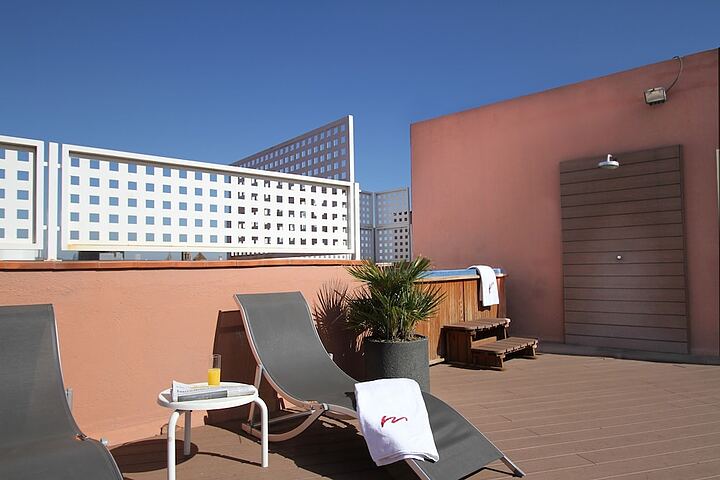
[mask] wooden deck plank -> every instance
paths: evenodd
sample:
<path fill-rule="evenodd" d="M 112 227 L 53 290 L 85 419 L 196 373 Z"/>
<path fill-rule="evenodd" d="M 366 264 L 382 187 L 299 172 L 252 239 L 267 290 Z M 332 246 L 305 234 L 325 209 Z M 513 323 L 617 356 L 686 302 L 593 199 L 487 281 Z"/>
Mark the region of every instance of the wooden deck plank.
<path fill-rule="evenodd" d="M 489 436 L 493 437 L 499 434 L 516 431 L 530 431 L 537 435 L 527 439 L 525 445 L 551 443 L 556 439 L 565 440 L 595 438 L 601 433 L 619 434 L 627 430 L 623 427 L 632 427 L 642 431 L 650 431 L 664 428 L 662 422 L 656 419 L 661 416 L 666 416 L 668 425 L 677 426 L 703 418 L 715 418 L 717 411 L 699 413 L 695 415 L 676 414 L 669 408 L 653 410 L 646 413 L 627 416 L 610 416 L 589 420 L 579 420 L 556 423 L 560 417 L 555 417 L 548 422 L 535 426 L 528 422 L 519 422 L 507 420 L 503 423 L 495 422 L 489 423 L 483 418 L 479 418 L 461 411 L 472 422 L 483 426 L 483 431 Z"/>
<path fill-rule="evenodd" d="M 720 479 L 720 459 L 696 464 L 680 466 L 654 470 L 651 472 L 644 472 L 634 473 L 613 477 L 613 480 L 647 480 L 650 478 L 653 480 L 713 480 Z"/>
<path fill-rule="evenodd" d="M 498 442 L 497 446 L 519 461 L 573 453 L 581 454 L 595 463 L 601 463 L 594 458 L 603 458 L 607 461 L 613 460 L 608 456 L 604 456 L 600 453 L 606 450 L 620 452 L 630 458 L 641 455 L 630 454 L 635 448 L 646 449 L 648 444 L 664 442 L 676 442 L 677 449 L 670 448 L 669 452 L 681 450 L 682 440 L 695 437 L 703 437 L 707 440 L 688 448 L 695 448 L 720 442 L 720 422 L 713 422 L 662 428 L 656 430 L 644 431 L 628 426 L 616 427 L 612 429 L 595 429 L 586 433 L 583 439 L 576 439 L 577 435 L 550 436 L 539 434 L 546 441 L 538 445 L 532 446 L 516 447 L 522 444 L 527 444 L 521 439 Z M 709 439 L 714 436 L 715 440 L 710 442 Z"/>
<path fill-rule="evenodd" d="M 533 468 L 535 464 L 531 463 L 533 470 L 527 469 L 532 474 L 527 476 L 528 480 L 597 480 L 635 473 L 648 473 L 647 478 L 652 479 L 651 472 L 682 466 L 686 466 L 719 459 L 720 455 L 720 449 L 713 446 L 686 451 L 676 452 L 668 454 L 659 454 L 630 459 L 624 459 L 598 464 L 591 464 L 551 470 L 547 469 L 541 470 Z M 493 478 L 505 478 L 499 475 Z"/>
<path fill-rule="evenodd" d="M 598 450 L 588 451 L 581 452 L 583 457 L 590 460 L 594 463 L 600 463 L 607 462 L 624 458 L 632 458 L 649 455 L 678 452 L 702 447 L 716 445 L 720 450 L 720 436 L 717 429 L 709 433 L 690 436 L 691 437 L 676 437 L 660 440 L 647 441 L 644 443 L 636 443 L 630 446 L 613 446 Z"/>
<path fill-rule="evenodd" d="M 682 393 L 669 391 L 657 392 L 648 392 L 643 390 L 642 385 L 627 385 L 611 390 L 593 391 L 581 390 L 560 394 L 537 395 L 536 402 L 530 404 L 519 399 L 519 392 L 515 396 L 499 402 L 495 402 L 489 399 L 485 400 L 482 405 L 472 404 L 475 406 L 490 409 L 495 413 L 533 411 L 543 411 L 549 407 L 556 406 L 560 407 L 577 405 L 578 401 L 583 401 L 592 406 L 607 406 L 607 402 L 624 401 L 629 394 L 640 400 L 671 402 L 688 398 Z M 706 399 L 701 403 L 717 403 L 711 395 L 703 395 L 699 398 Z M 464 404 L 463 399 L 471 400 L 464 396 L 460 398 L 459 393 L 456 405 Z M 698 396 L 692 399 L 697 400 Z"/>
<path fill-rule="evenodd" d="M 527 472 L 529 480 L 641 480 L 708 480 L 714 476 L 720 477 L 720 366 L 698 365 L 679 365 L 612 359 L 541 354 L 536 360 L 515 359 L 504 372 L 459 368 L 444 364 L 431 367 L 431 384 L 433 393 L 459 410 Z M 259 467 L 259 444 L 238 431 L 237 424 L 223 427 L 205 426 L 193 429 L 192 456 L 182 459 L 182 440 L 177 442 L 179 480 L 192 478 L 277 480 L 330 478 L 335 480 L 413 478 L 406 466 L 377 469 L 369 457 L 364 441 L 357 431 L 355 423 L 330 419 L 312 427 L 304 434 L 289 442 L 270 444 L 270 468 Z M 162 436 L 110 448 L 127 480 L 161 480 L 165 478 L 166 444 Z M 510 479 L 507 467 L 497 462 L 474 476 L 473 480 Z M 176 438 L 183 438 L 180 428 Z"/>
<path fill-rule="evenodd" d="M 674 391 L 657 392 L 657 397 L 645 392 L 640 392 L 635 388 L 627 386 L 621 391 L 629 395 L 636 395 L 637 403 L 621 395 L 615 395 L 613 391 L 606 389 L 598 392 L 598 398 L 592 397 L 592 391 L 586 388 L 573 390 L 574 395 L 572 399 L 562 396 L 543 396 L 539 405 L 518 405 L 513 409 L 513 405 L 503 406 L 498 406 L 496 410 L 489 406 L 475 403 L 471 397 L 459 394 L 454 404 L 458 408 L 468 407 L 503 414 L 516 414 L 537 411 L 539 418 L 557 415 L 568 416 L 574 413 L 587 413 L 589 419 L 600 415 L 605 410 L 613 411 L 616 407 L 602 403 L 603 400 L 620 402 L 619 407 L 624 405 L 632 409 L 646 405 L 651 405 L 663 403 L 670 403 L 680 406 L 682 401 L 689 401 L 691 405 L 716 402 L 711 395 L 712 389 L 709 393 L 697 392 L 704 400 L 699 400 L 695 398 L 688 399 L 686 395 L 680 391 Z M 556 399 L 560 406 L 566 405 L 570 407 L 578 407 L 572 400 L 576 398 L 581 401 L 584 397 L 590 406 L 597 406 L 597 410 L 586 412 L 579 407 L 573 412 L 563 411 L 562 407 L 558 412 L 549 412 L 548 408 L 554 408 L 553 399 Z M 500 398 L 506 398 L 509 403 L 516 398 L 531 395 L 528 390 L 504 393 Z M 490 401 L 486 395 L 478 397 L 477 402 Z"/>

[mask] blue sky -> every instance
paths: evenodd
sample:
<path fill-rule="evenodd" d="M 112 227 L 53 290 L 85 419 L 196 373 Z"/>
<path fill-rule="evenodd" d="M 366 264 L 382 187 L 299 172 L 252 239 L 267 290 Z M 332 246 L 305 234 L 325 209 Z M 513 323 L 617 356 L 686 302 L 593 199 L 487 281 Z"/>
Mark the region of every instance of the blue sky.
<path fill-rule="evenodd" d="M 357 179 L 367 191 L 410 185 L 409 125 L 418 121 L 719 46 L 720 1 L 442 1 L 255 1 L 196 1 L 50 2 L 3 0 L 0 51 L 0 134 L 19 136 L 221 163 L 228 163 L 349 113 L 355 116 Z"/>

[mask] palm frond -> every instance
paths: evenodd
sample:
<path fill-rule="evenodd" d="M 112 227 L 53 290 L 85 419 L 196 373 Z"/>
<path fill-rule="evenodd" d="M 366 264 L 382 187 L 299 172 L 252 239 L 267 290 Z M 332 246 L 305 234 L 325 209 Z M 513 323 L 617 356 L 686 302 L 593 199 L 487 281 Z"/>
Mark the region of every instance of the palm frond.
<path fill-rule="evenodd" d="M 444 298 L 438 287 L 431 287 L 416 283 L 430 267 L 430 259 L 418 257 L 412 261 L 403 261 L 394 263 L 388 266 L 380 266 L 368 259 L 359 265 L 348 267 L 348 272 L 355 278 L 364 283 L 364 288 L 358 289 L 353 295 L 348 297 L 348 313 L 347 318 L 348 326 L 359 333 L 369 331 L 372 337 L 387 340 L 411 340 L 417 323 L 433 315 Z"/>

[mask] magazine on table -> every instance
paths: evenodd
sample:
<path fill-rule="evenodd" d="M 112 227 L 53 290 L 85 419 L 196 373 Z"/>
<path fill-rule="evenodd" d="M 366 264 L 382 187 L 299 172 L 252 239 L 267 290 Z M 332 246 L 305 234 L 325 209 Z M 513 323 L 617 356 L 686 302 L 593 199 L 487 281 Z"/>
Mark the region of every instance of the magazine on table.
<path fill-rule="evenodd" d="M 211 386 L 204 384 L 186 384 L 172 380 L 171 397 L 173 402 L 211 399 L 251 395 L 255 393 L 255 386 L 244 384 L 236 384 L 228 386 Z"/>

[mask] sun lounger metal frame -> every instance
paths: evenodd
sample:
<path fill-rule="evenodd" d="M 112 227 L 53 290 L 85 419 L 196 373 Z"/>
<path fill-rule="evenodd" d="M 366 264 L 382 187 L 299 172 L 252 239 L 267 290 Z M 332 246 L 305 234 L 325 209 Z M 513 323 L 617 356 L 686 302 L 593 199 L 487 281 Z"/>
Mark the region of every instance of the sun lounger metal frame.
<path fill-rule="evenodd" d="M 304 417 L 308 417 L 291 430 L 277 434 L 267 434 L 270 442 L 288 440 L 300 434 L 324 414 L 335 413 L 357 418 L 357 412 L 352 408 L 336 404 L 298 398 L 277 382 L 265 367 L 254 336 L 253 322 L 258 320 L 250 316 L 247 306 L 254 301 L 260 300 L 270 306 L 275 301 L 296 303 L 293 307 L 298 307 L 297 303 L 301 302 L 306 314 L 302 320 L 309 322 L 315 338 L 330 362 L 337 371 L 337 375 L 343 375 L 351 384 L 358 383 L 346 374 L 334 363 L 324 347 L 314 325 L 308 305 L 301 292 L 287 292 L 283 293 L 259 294 L 236 294 L 235 299 L 240 309 L 245 330 L 251 350 L 257 363 L 254 382 L 259 390 L 263 377 L 282 398 L 305 411 L 287 415 L 271 420 L 269 425 Z M 435 407 L 446 408 L 450 410 L 443 413 L 465 421 L 468 425 L 459 425 L 467 430 L 471 427 L 478 440 L 486 442 L 485 457 L 479 461 L 480 465 L 471 474 L 481 469 L 494 460 L 500 460 L 520 478 L 525 473 L 469 422 L 456 411 L 437 398 L 427 393 L 423 393 L 426 403 L 430 402 Z M 426 471 L 435 464 L 408 459 L 406 462 L 419 478 L 429 480 L 447 479 L 444 475 L 440 477 L 432 476 Z M 243 429 L 257 438 L 262 434 L 254 425 L 254 408 L 250 407 L 248 423 L 243 425 Z M 436 445 L 441 453 L 440 463 L 443 459 L 442 445 Z M 427 407 L 433 425 L 433 417 L 431 407 Z M 435 426 L 433 426 L 434 434 L 437 440 Z M 467 474 L 456 478 L 464 478 Z M 285 332 L 279 331 L 278 336 Z"/>

